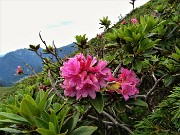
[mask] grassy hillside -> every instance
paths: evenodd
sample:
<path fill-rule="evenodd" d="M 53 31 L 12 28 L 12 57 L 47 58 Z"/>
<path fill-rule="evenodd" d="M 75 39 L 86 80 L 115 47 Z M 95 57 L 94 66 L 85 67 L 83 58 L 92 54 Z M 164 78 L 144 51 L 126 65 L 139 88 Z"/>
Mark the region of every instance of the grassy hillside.
<path fill-rule="evenodd" d="M 5 96 L 3 95 L 9 94 L 7 93 L 13 91 L 13 87 L 0 87 L 0 97 Z"/>

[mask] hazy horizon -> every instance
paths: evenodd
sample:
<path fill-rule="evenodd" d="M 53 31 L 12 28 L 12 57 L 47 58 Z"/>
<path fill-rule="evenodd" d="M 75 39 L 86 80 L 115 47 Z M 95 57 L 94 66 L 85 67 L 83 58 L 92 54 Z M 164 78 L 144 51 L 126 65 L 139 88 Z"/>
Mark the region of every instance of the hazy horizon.
<path fill-rule="evenodd" d="M 16 0 L 0 0 L 0 55 L 3 55 L 9 52 L 14 51 L 17 49 L 28 48 L 30 43 L 35 45 L 40 44 L 43 49 L 44 47 L 38 35 L 40 31 L 43 38 L 47 44 L 52 44 L 53 39 L 57 47 L 65 46 L 75 41 L 75 36 L 78 35 L 86 34 L 89 40 L 97 35 L 96 34 L 100 33 L 104 30 L 98 28 L 100 27 L 99 20 L 104 16 L 108 16 L 112 23 L 113 24 L 118 22 L 120 14 L 123 16 L 130 12 L 132 10 L 132 6 L 129 2 L 131 1 L 129 0 L 90 0 L 92 1 L 84 0 L 48 0 L 43 1 L 39 0 L 35 1 L 35 0 L 28 1 Z M 150 0 L 136 0 L 135 3 L 135 7 L 139 7 Z"/>

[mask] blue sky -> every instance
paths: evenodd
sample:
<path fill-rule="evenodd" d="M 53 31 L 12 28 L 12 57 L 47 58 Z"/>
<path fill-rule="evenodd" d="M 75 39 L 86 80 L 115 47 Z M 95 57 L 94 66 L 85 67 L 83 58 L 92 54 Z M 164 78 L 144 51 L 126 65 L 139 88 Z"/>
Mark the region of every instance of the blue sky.
<path fill-rule="evenodd" d="M 104 16 L 108 16 L 112 23 L 116 23 L 118 20 L 118 16 L 127 14 L 132 10 L 132 6 L 133 5 L 129 4 L 130 0 L 0 0 L 0 55 L 17 49 L 24 48 L 28 48 L 30 44 L 41 44 L 41 47 L 44 47 L 39 38 L 38 34 L 40 30 L 43 38 L 48 44 L 52 44 L 53 39 L 57 47 L 63 46 L 71 43 L 75 41 L 75 36 L 78 35 L 86 34 L 89 40 L 97 35 L 96 34 L 100 33 L 104 30 L 100 29 L 99 20 Z M 136 0 L 135 7 L 145 4 L 148 0 Z"/>

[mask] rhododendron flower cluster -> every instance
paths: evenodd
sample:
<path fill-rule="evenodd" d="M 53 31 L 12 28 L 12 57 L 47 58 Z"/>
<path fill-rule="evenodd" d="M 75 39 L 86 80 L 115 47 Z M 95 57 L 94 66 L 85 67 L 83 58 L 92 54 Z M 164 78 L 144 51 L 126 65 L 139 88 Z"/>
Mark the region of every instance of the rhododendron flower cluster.
<path fill-rule="evenodd" d="M 82 97 L 85 97 L 90 96 L 94 100 L 96 96 L 96 92 L 99 92 L 101 88 L 105 88 L 111 91 L 111 92 L 115 91 L 123 96 L 126 102 L 128 100 L 130 96 L 133 96 L 138 94 L 139 92 L 137 88 L 136 87 L 140 80 L 136 77 L 136 75 L 133 71 L 123 68 L 121 68 L 121 72 L 118 76 L 118 78 L 115 78 L 112 74 L 110 68 L 106 67 L 107 66 L 107 62 L 102 60 L 97 61 L 96 57 L 92 58 L 94 57 L 88 55 L 86 59 L 82 53 L 75 55 L 75 57 L 73 58 L 69 58 L 67 62 L 64 62 L 62 67 L 60 69 L 62 72 L 61 76 L 65 79 L 62 85 L 61 85 L 64 90 L 64 94 L 65 96 L 76 97 L 77 100 Z"/>
<path fill-rule="evenodd" d="M 23 68 L 22 70 L 21 66 L 18 66 L 16 70 L 16 74 L 23 74 Z"/>
<path fill-rule="evenodd" d="M 137 24 L 138 22 L 139 21 L 135 18 L 132 18 L 131 21 L 132 23 Z"/>
<path fill-rule="evenodd" d="M 118 90 L 119 93 L 121 93 L 126 101 L 129 99 L 129 96 L 137 95 L 139 92 L 137 88 L 136 89 L 137 84 L 141 81 L 136 77 L 136 75 L 133 71 L 123 68 L 121 68 L 121 74 L 118 75 L 117 83 L 118 82 L 119 82 L 121 86 L 121 89 Z"/>
<path fill-rule="evenodd" d="M 93 99 L 95 99 L 96 95 L 96 92 L 100 91 L 101 88 L 107 86 L 107 83 L 106 78 L 111 74 L 111 70 L 105 66 L 107 66 L 107 61 L 100 60 L 98 61 L 96 57 L 93 58 L 92 56 L 88 55 L 86 59 L 82 53 L 75 55 L 75 57 L 73 58 L 69 58 L 67 62 L 64 62 L 62 67 L 60 69 L 62 72 L 61 76 L 65 79 L 62 85 L 62 88 L 66 89 L 64 91 L 65 96 L 76 97 L 77 100 L 82 97 L 86 97 L 89 96 Z"/>

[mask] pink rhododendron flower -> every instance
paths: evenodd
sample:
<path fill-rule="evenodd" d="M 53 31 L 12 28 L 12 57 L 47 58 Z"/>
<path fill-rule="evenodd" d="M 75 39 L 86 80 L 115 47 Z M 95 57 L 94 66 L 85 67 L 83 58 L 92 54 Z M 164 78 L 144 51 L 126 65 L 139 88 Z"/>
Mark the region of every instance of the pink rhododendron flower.
<path fill-rule="evenodd" d="M 108 74 L 110 75 L 105 79 L 109 82 L 114 82 L 118 79 L 116 78 L 112 75 L 112 74 Z"/>
<path fill-rule="evenodd" d="M 118 79 L 117 80 L 120 84 L 121 85 L 121 89 L 117 91 L 120 93 L 121 93 L 126 101 L 129 99 L 129 96 L 133 96 L 139 93 L 138 89 L 136 88 L 137 84 L 141 81 L 136 77 L 136 75 L 133 71 L 123 68 L 121 68 L 121 74 L 118 75 Z"/>
<path fill-rule="evenodd" d="M 120 23 L 123 25 L 127 24 L 126 23 L 126 20 L 124 20 Z"/>
<path fill-rule="evenodd" d="M 131 21 L 132 23 L 137 24 L 138 22 L 139 21 L 135 18 L 132 18 Z"/>
<path fill-rule="evenodd" d="M 100 39 L 104 38 L 103 37 L 103 35 L 101 34 L 97 34 L 97 37 Z"/>
<path fill-rule="evenodd" d="M 123 83 L 131 83 L 133 85 L 137 85 L 138 84 L 140 80 L 137 78 L 136 79 L 136 75 L 133 71 L 123 68 L 121 68 L 121 74 L 118 75 L 118 82 Z"/>
<path fill-rule="evenodd" d="M 22 70 L 21 66 L 18 66 L 16 70 L 16 74 L 23 74 L 23 68 Z"/>
<path fill-rule="evenodd" d="M 96 96 L 96 92 L 100 91 L 101 87 L 105 87 L 107 86 L 107 82 L 106 78 L 111 74 L 111 70 L 110 69 L 105 66 L 107 66 L 107 62 L 102 60 L 98 61 L 96 57 L 92 58 L 93 57 L 89 55 L 85 58 L 83 54 L 80 53 L 80 54 L 75 55 L 74 58 L 72 58 L 68 59 L 68 61 L 63 63 L 63 66 L 59 69 L 63 72 L 61 74 L 64 79 L 65 79 L 62 85 L 62 88 L 66 89 L 64 91 L 65 96 L 76 97 L 77 100 L 82 97 L 85 97 L 90 96 L 93 100 Z"/>
<path fill-rule="evenodd" d="M 131 85 L 130 83 L 122 83 L 121 85 L 121 89 L 117 92 L 120 92 L 123 96 L 126 102 L 129 98 L 129 96 L 132 96 L 138 94 L 139 92 L 136 87 L 135 85 Z"/>

